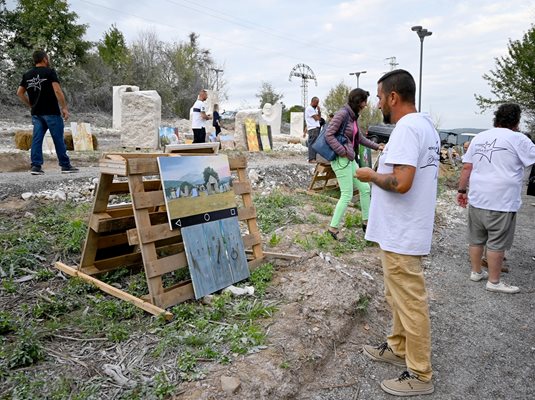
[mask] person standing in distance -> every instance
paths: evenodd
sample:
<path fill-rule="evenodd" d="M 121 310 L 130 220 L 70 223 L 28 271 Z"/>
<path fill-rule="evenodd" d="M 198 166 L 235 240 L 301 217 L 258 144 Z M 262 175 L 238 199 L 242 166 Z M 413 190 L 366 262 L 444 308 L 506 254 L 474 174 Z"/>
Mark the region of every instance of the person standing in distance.
<path fill-rule="evenodd" d="M 378 346 L 364 345 L 363 352 L 373 360 L 387 362 L 406 369 L 397 379 L 382 380 L 381 388 L 388 393 L 399 396 L 413 396 L 433 393 L 431 357 L 431 337 L 428 299 L 422 266 L 422 256 L 430 253 L 434 220 L 440 153 L 440 138 L 429 116 L 416 111 L 415 102 L 416 84 L 410 73 L 400 69 L 384 74 L 378 82 L 379 107 L 383 114 L 385 123 L 396 123 L 380 158 L 377 172 L 370 168 L 360 168 L 355 173 L 359 180 L 372 183 L 372 193 L 369 220 L 365 238 L 379 244 L 384 277 L 385 295 L 393 313 L 392 330 L 386 342 Z"/>
<path fill-rule="evenodd" d="M 319 136 L 320 130 L 321 111 L 319 107 L 319 97 L 313 97 L 309 106 L 306 107 L 305 112 L 305 121 L 307 130 L 308 138 L 308 163 L 316 163 L 316 151 L 312 147 L 313 144 Z"/>
<path fill-rule="evenodd" d="M 211 119 L 210 115 L 206 114 L 206 108 L 205 101 L 208 96 L 206 90 L 202 89 L 199 93 L 198 98 L 193 106 L 192 121 L 192 127 L 194 139 L 193 138 L 193 143 L 205 143 L 206 139 L 205 121 Z"/>
<path fill-rule="evenodd" d="M 33 132 L 31 148 L 31 167 L 30 174 L 35 175 L 41 175 L 45 173 L 42 169 L 43 159 L 42 146 L 45 133 L 49 130 L 54 143 L 59 165 L 62 173 L 74 173 L 80 170 L 71 166 L 64 141 L 64 123 L 69 117 L 69 110 L 55 70 L 50 67 L 50 62 L 47 53 L 41 50 L 33 52 L 33 61 L 35 66 L 24 74 L 17 91 L 17 95 L 23 103 L 30 107 L 32 116 Z"/>

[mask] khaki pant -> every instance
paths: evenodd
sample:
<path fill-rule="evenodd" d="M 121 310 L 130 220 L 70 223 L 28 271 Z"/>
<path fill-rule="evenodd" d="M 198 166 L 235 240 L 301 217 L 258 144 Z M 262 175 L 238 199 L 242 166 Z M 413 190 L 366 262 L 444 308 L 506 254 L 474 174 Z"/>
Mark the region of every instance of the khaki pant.
<path fill-rule="evenodd" d="M 431 355 L 430 323 L 427 293 L 421 263 L 421 256 L 415 256 L 403 255 L 381 250 L 381 258 L 384 276 L 385 294 L 386 299 L 392 310 L 393 318 L 392 334 L 387 337 L 388 344 L 396 355 L 405 357 L 407 366 L 410 371 L 418 375 L 421 380 L 428 381 L 432 378 Z"/>

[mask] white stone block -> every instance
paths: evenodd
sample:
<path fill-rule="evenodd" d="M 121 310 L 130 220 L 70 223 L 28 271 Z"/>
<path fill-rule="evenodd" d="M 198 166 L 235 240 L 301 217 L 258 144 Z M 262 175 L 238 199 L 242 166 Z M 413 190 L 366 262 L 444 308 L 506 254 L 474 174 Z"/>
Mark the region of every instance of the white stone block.
<path fill-rule="evenodd" d="M 266 103 L 262 110 L 262 119 L 264 124 L 270 125 L 272 135 L 281 135 L 282 108 L 282 103 L 269 104 L 271 103 Z"/>
<path fill-rule="evenodd" d="M 122 107 L 121 97 L 123 93 L 128 92 L 134 92 L 139 91 L 139 86 L 123 85 L 120 86 L 113 86 L 113 114 L 112 125 L 113 129 L 121 129 L 122 111 L 121 109 Z"/>
<path fill-rule="evenodd" d="M 304 113 L 302 112 L 291 112 L 290 129 L 290 135 L 292 136 L 296 136 L 300 137 L 303 135 L 304 125 Z"/>
<path fill-rule="evenodd" d="M 161 124 L 161 98 L 157 92 L 153 90 L 146 91 L 126 92 L 122 94 L 121 146 L 126 147 L 154 149 L 159 149 L 159 128 Z"/>

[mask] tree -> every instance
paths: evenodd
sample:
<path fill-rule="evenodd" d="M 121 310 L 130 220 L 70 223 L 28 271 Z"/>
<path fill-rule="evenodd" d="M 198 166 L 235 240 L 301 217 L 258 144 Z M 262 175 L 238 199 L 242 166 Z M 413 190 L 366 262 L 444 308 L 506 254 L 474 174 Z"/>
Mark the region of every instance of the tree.
<path fill-rule="evenodd" d="M 267 103 L 274 104 L 280 101 L 284 97 L 282 93 L 277 93 L 270 82 L 262 82 L 260 90 L 255 96 L 260 99 L 260 109 Z"/>
<path fill-rule="evenodd" d="M 360 112 L 358 122 L 360 128 L 363 132 L 367 131 L 369 126 L 381 123 L 383 120 L 383 116 L 381 111 L 378 106 L 373 104 L 368 100 L 368 105 Z"/>
<path fill-rule="evenodd" d="M 208 182 L 211 175 L 212 176 L 219 182 L 219 176 L 217 172 L 212 168 L 210 167 L 206 167 L 203 172 L 203 175 L 205 186 Z"/>
<path fill-rule="evenodd" d="M 334 113 L 344 106 L 347 102 L 348 98 L 351 88 L 342 81 L 338 85 L 331 89 L 323 102 L 324 107 L 327 109 L 327 115 Z"/>
<path fill-rule="evenodd" d="M 483 75 L 483 79 L 487 81 L 491 88 L 491 93 L 495 98 L 493 99 L 475 94 L 475 98 L 478 105 L 482 111 L 493 109 L 496 105 L 511 101 L 517 103 L 522 107 L 526 121 L 531 132 L 535 132 L 535 25 L 533 25 L 524 35 L 522 40 L 509 40 L 507 56 L 495 58 L 495 70 Z"/>
<path fill-rule="evenodd" d="M 99 55 L 104 63 L 110 66 L 116 75 L 124 75 L 127 67 L 130 61 L 130 53 L 123 34 L 114 24 L 110 28 L 110 30 L 105 33 L 104 38 L 97 46 Z M 119 79 L 124 77 L 122 76 L 118 76 Z"/>

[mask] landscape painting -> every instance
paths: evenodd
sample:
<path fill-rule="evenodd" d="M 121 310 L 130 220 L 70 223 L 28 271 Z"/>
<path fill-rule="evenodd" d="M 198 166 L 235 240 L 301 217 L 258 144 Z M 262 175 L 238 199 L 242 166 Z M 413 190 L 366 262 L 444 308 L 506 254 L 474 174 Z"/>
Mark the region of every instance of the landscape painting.
<path fill-rule="evenodd" d="M 171 228 L 174 229 L 206 222 L 237 216 L 236 200 L 232 185 L 232 178 L 227 155 L 208 155 L 201 156 L 158 157 L 161 179 L 164 191 L 167 210 Z"/>

